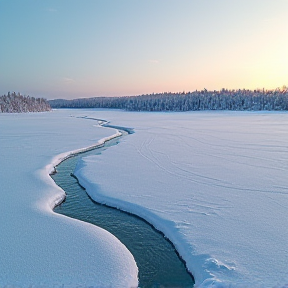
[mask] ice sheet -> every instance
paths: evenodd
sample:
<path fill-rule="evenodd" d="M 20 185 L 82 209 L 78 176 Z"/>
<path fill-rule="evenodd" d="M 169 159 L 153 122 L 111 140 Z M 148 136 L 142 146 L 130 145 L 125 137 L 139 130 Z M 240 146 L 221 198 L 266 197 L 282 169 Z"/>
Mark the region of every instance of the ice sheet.
<path fill-rule="evenodd" d="M 288 113 L 274 112 L 211 112 L 159 113 L 103 111 L 96 111 L 86 114 L 111 121 L 112 125 L 134 127 L 136 133 L 128 136 L 118 145 L 110 148 L 98 156 L 90 156 L 79 162 L 75 174 L 94 200 L 129 211 L 143 217 L 163 232 L 175 245 L 195 277 L 197 287 L 288 287 L 288 176 Z"/>

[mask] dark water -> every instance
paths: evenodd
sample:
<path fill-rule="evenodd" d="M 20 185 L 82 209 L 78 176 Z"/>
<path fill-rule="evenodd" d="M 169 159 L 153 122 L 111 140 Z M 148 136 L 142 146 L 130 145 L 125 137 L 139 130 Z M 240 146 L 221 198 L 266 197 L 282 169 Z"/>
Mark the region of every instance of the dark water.
<path fill-rule="evenodd" d="M 80 157 L 91 155 L 100 154 L 102 149 L 108 149 L 105 147 L 80 154 L 61 163 L 57 168 L 57 173 L 51 177 L 66 192 L 67 196 L 66 201 L 54 209 L 55 212 L 74 218 L 94 224 L 107 230 L 117 237 L 130 251 L 133 255 L 139 269 L 139 287 L 143 288 L 158 287 L 186 287 L 194 287 L 193 277 L 187 271 L 184 264 L 180 259 L 171 243 L 164 238 L 162 234 L 155 230 L 151 225 L 139 218 L 125 212 L 99 204 L 90 199 L 83 188 L 79 185 L 76 179 L 70 175 L 74 170 L 76 163 Z M 113 140 L 107 145 L 109 146 L 117 144 L 119 140 Z"/>

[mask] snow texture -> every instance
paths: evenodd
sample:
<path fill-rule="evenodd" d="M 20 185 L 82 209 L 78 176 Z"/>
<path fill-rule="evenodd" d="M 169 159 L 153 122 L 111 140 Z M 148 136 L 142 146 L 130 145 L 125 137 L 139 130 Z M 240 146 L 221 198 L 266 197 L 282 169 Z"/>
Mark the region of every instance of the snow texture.
<path fill-rule="evenodd" d="M 82 111 L 71 110 L 40 113 L 26 114 L 0 114 L 0 183 L 0 287 L 53 287 L 72 288 L 97 287 L 101 288 L 110 287 L 129 288 L 138 286 L 138 269 L 132 255 L 118 239 L 106 231 L 96 226 L 63 216 L 53 212 L 52 208 L 64 198 L 64 191 L 57 186 L 48 174 L 53 170 L 55 165 L 65 158 L 68 154 L 76 152 L 82 147 L 89 147 L 101 142 L 100 139 L 118 135 L 115 129 L 101 128 L 94 120 L 76 118 L 82 116 Z"/>
<path fill-rule="evenodd" d="M 111 124 L 135 128 L 135 133 L 124 138 L 119 145 L 107 149 L 101 155 L 85 157 L 78 163 L 75 173 L 92 198 L 99 202 L 108 204 L 136 214 L 144 218 L 164 233 L 174 243 L 196 280 L 196 287 L 270 287 L 288 287 L 288 159 L 288 114 L 279 112 L 205 112 L 165 113 L 101 111 L 87 113 L 87 116 L 110 120 Z"/>

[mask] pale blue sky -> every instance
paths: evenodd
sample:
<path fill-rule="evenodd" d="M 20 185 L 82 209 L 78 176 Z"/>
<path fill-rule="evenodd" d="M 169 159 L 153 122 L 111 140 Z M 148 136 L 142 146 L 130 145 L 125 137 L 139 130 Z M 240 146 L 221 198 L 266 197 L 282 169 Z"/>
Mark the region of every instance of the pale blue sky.
<path fill-rule="evenodd" d="M 288 0 L 0 0 L 0 95 L 12 91 L 49 98 L 73 98 L 99 96 L 120 96 L 169 91 L 192 91 L 196 89 L 247 88 L 275 88 L 288 84 Z"/>

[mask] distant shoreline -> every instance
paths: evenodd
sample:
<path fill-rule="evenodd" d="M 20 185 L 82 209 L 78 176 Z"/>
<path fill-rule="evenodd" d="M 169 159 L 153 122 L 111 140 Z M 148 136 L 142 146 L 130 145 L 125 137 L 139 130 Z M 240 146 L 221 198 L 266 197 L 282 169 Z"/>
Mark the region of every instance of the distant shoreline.
<path fill-rule="evenodd" d="M 177 111 L 181 112 L 188 111 L 220 110 L 239 111 L 288 111 L 288 88 L 283 89 L 269 90 L 254 90 L 231 90 L 223 89 L 219 91 L 209 91 L 205 89 L 200 91 L 176 93 L 169 92 L 136 96 L 110 97 L 103 97 L 83 98 L 70 100 L 62 99 L 48 100 L 49 103 L 52 108 L 98 108 L 121 109 L 129 111 Z"/>

